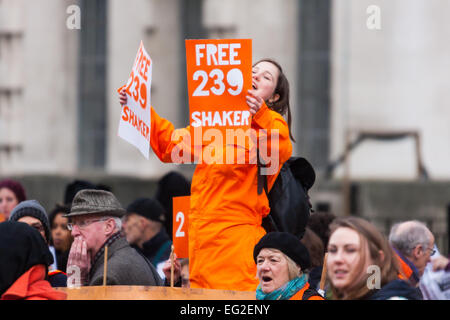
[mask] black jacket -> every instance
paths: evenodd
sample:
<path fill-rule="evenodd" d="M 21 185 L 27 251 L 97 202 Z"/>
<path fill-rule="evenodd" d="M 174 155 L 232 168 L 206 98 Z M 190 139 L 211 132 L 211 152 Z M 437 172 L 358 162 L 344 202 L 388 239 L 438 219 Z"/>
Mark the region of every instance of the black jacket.
<path fill-rule="evenodd" d="M 311 287 L 317 290 L 319 287 L 320 282 L 322 273 L 322 266 L 317 266 L 319 267 L 315 267 L 310 270 L 309 275 L 308 281 Z"/>
<path fill-rule="evenodd" d="M 171 246 L 172 242 L 169 237 L 165 230 L 166 229 L 161 229 L 161 231 L 149 240 L 143 243 L 143 248 L 141 249 L 136 246 L 132 246 L 142 253 L 155 267 L 161 262 L 165 261 L 170 258 Z"/>
<path fill-rule="evenodd" d="M 399 298 L 397 299 L 416 300 L 422 300 L 422 295 L 420 289 L 412 287 L 405 281 L 397 279 L 388 283 L 378 290 L 367 299 L 370 300 L 385 300 L 394 299 Z"/>

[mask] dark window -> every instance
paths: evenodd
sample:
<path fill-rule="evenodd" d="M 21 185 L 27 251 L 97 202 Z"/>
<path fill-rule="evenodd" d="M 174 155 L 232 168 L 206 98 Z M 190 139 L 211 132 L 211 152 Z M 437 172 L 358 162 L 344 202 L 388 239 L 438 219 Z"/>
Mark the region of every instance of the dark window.
<path fill-rule="evenodd" d="M 297 127 L 295 131 L 298 150 L 299 154 L 309 159 L 316 169 L 325 169 L 329 155 L 329 145 L 330 101 L 329 97 L 330 83 L 330 15 L 331 5 L 329 0 L 300 0 L 299 5 L 299 38 L 298 89 L 298 105 L 293 105 L 297 116 L 293 125 Z"/>
<path fill-rule="evenodd" d="M 106 146 L 106 122 L 107 118 L 106 99 L 106 65 L 107 13 L 107 0 L 80 0 L 81 19 L 79 63 L 78 126 L 78 165 L 80 169 L 93 169 L 104 168 L 105 164 Z"/>

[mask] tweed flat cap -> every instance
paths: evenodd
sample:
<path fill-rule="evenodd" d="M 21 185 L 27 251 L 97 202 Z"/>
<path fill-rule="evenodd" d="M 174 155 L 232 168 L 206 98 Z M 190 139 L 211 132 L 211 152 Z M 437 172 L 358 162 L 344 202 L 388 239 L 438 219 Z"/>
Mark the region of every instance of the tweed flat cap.
<path fill-rule="evenodd" d="M 111 216 L 122 217 L 125 213 L 125 209 L 121 205 L 115 196 L 110 192 L 102 190 L 85 189 L 79 191 L 75 196 L 72 202 L 70 213 L 63 216 L 70 217 L 83 215 L 90 214 L 101 214 Z"/>

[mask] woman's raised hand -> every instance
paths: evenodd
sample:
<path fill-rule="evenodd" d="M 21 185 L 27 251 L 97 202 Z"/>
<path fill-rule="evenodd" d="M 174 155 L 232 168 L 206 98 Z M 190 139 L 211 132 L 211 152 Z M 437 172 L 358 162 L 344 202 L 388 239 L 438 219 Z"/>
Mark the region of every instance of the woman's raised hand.
<path fill-rule="evenodd" d="M 119 94 L 119 101 L 121 105 L 122 106 L 126 104 L 127 102 L 127 96 L 125 92 L 125 89 L 122 89 Z"/>
<path fill-rule="evenodd" d="M 250 113 L 253 115 L 255 115 L 259 109 L 260 109 L 263 104 L 263 99 L 259 96 L 255 94 L 255 90 L 248 90 L 248 94 L 250 94 L 246 96 L 246 100 L 247 104 L 250 108 Z"/>

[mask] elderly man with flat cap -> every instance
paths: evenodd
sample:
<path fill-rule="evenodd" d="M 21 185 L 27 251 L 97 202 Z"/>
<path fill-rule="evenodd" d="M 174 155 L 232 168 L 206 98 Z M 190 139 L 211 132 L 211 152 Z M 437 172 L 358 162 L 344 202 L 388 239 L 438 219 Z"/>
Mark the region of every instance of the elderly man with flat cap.
<path fill-rule="evenodd" d="M 104 255 L 107 246 L 107 270 L 106 285 L 139 285 L 158 286 L 162 285 L 162 281 L 153 265 L 142 255 L 132 248 L 121 234 L 121 217 L 126 213 L 116 198 L 110 191 L 86 189 L 78 192 L 73 199 L 71 211 L 67 216 L 70 221 L 68 225 L 74 238 L 68 260 L 67 270 L 69 277 L 67 286 L 73 286 L 78 284 L 92 286 L 103 285 Z M 78 283 L 77 274 L 81 282 Z"/>

